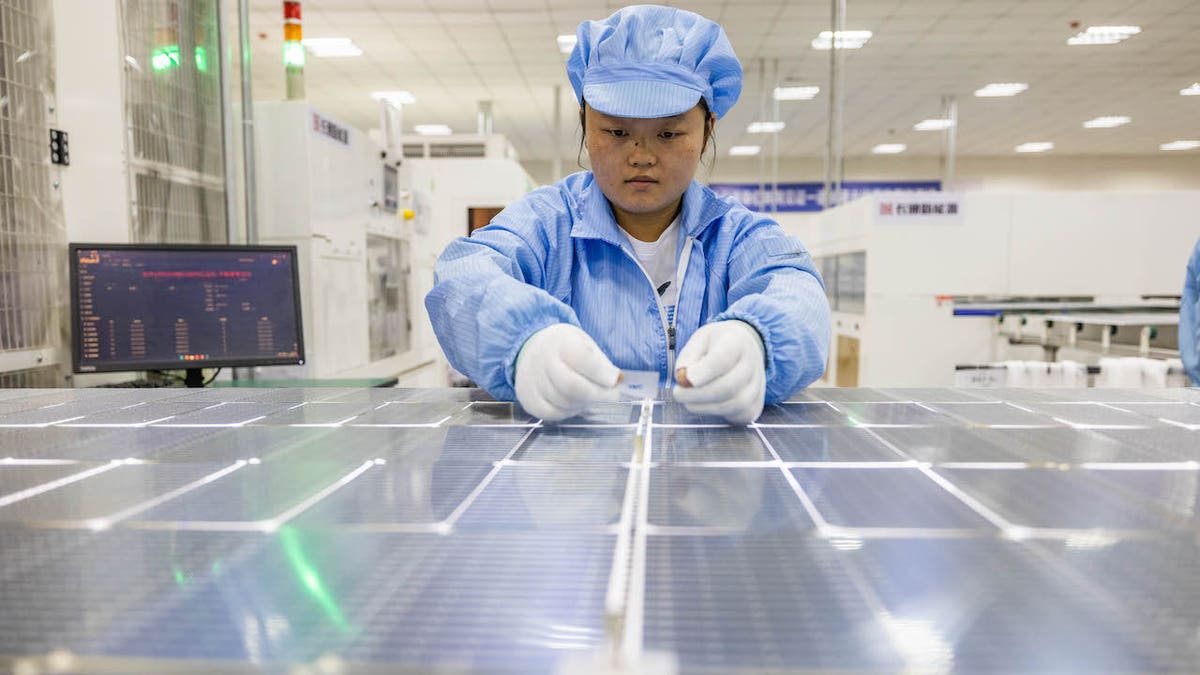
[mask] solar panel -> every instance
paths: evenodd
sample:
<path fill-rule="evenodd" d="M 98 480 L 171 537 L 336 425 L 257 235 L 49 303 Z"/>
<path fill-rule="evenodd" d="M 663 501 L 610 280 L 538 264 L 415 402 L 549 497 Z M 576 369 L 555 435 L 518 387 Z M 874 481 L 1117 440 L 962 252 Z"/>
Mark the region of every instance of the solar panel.
<path fill-rule="evenodd" d="M 286 389 L 6 390 L 0 393 L 0 670 L 29 671 L 193 672 L 257 668 L 314 673 L 373 671 L 603 672 L 607 667 L 664 672 L 799 671 L 1194 671 L 1200 657 L 1200 545 L 1200 397 L 1190 390 L 1088 391 L 1061 390 L 813 389 L 765 411 L 756 425 L 735 428 L 666 400 L 599 405 L 559 424 L 543 424 L 512 403 L 493 401 L 477 390 Z"/>

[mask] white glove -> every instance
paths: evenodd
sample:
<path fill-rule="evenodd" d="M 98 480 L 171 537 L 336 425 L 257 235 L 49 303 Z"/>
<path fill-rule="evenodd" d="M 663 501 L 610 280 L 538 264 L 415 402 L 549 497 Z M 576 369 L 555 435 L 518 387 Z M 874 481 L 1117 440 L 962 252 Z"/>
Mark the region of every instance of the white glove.
<path fill-rule="evenodd" d="M 517 399 L 526 412 L 547 421 L 556 421 L 581 413 L 589 403 L 619 400 L 619 392 L 616 387 L 621 371 L 610 362 L 592 338 L 580 328 L 564 323 L 550 326 L 533 334 L 522 347 L 517 357 L 514 384 Z"/>
<path fill-rule="evenodd" d="M 676 364 L 676 385 L 673 391 L 675 399 L 683 404 L 691 413 L 720 416 L 734 424 L 747 424 L 758 418 L 764 405 L 766 380 L 765 373 L 765 354 L 761 338 L 755 328 L 746 322 L 735 320 L 725 320 L 708 324 L 698 329 L 681 351 Z"/>

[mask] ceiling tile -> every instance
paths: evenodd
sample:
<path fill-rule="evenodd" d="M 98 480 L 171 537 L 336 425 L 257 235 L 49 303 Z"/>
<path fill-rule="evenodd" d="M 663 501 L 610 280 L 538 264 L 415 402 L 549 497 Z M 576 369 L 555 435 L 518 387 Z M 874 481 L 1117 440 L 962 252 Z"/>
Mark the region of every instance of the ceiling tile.
<path fill-rule="evenodd" d="M 1054 140 L 1063 153 L 1157 153 L 1157 143 L 1195 134 L 1200 97 L 1180 97 L 1177 90 L 1200 79 L 1199 12 L 1194 0 L 856 0 L 848 6 L 847 29 L 871 29 L 876 35 L 864 49 L 846 53 L 845 135 L 848 153 L 865 153 L 879 141 L 905 142 L 911 154 L 938 154 L 940 134 L 912 131 L 912 123 L 939 112 L 943 94 L 958 96 L 960 119 L 958 146 L 962 154 L 1011 154 L 1014 145 L 1029 140 Z M 634 3 L 576 0 L 304 0 L 306 34 L 348 36 L 367 52 L 360 59 L 310 60 L 305 77 L 310 100 L 351 123 L 373 126 L 378 112 L 367 94 L 377 88 L 405 88 L 417 94 L 418 104 L 406 108 L 405 123 L 447 121 L 462 131 L 473 131 L 475 103 L 481 96 L 493 98 L 498 129 L 509 135 L 524 159 L 549 160 L 553 151 L 553 86 L 562 88 L 565 124 L 559 143 L 565 164 L 575 165 L 574 99 L 553 37 L 572 31 L 581 20 L 603 18 L 612 8 Z M 764 87 L 757 80 L 757 58 L 767 59 L 768 89 L 777 80 L 826 87 L 830 53 L 812 50 L 809 41 L 830 22 L 826 3 L 809 0 L 672 2 L 723 22 L 747 71 L 743 99 L 717 127 L 722 146 L 760 139 L 744 133 L 745 124 L 757 117 Z M 282 23 L 277 0 L 252 0 L 251 29 L 255 36 L 252 71 L 257 99 L 282 96 Z M 789 125 L 777 139 L 784 156 L 819 156 L 823 153 L 828 101 L 824 90 L 814 102 L 780 104 L 780 115 Z M 1112 47 L 1066 47 L 1070 23 L 1130 22 L 1143 26 L 1143 33 Z M 971 93 L 984 84 L 997 81 L 1027 81 L 1031 89 L 1011 99 L 976 99 Z M 1101 114 L 1129 114 L 1135 123 L 1109 130 L 1083 130 L 1082 121 Z"/>

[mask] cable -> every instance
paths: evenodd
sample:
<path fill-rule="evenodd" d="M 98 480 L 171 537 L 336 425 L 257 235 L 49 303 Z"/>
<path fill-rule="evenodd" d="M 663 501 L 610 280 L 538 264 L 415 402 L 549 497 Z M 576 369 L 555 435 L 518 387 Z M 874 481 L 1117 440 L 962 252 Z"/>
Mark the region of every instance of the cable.
<path fill-rule="evenodd" d="M 186 378 L 170 372 L 161 370 L 152 370 L 154 371 L 149 371 L 161 377 L 181 382 L 186 382 Z M 207 386 L 213 382 L 219 375 L 223 368 L 219 368 L 200 386 Z"/>
<path fill-rule="evenodd" d="M 166 379 L 170 379 L 175 380 L 179 382 L 184 382 L 185 378 L 170 372 L 161 370 L 155 370 L 151 371 L 148 371 Z"/>

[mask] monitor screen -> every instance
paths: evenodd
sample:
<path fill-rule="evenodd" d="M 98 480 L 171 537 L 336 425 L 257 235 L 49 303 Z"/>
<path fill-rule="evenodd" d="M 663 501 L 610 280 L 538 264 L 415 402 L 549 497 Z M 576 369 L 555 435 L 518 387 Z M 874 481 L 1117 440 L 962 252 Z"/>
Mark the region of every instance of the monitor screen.
<path fill-rule="evenodd" d="M 304 360 L 296 246 L 241 246 L 70 244 L 71 307 L 73 319 L 73 368 L 76 373 L 301 364 Z"/>

